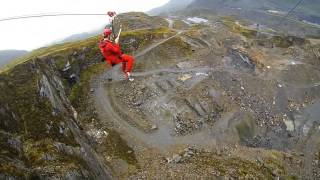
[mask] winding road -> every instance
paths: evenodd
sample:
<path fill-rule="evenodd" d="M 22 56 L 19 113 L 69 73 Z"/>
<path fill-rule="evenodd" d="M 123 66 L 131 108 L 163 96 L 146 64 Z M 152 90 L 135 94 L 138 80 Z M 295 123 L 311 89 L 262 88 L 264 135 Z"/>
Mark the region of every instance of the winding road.
<path fill-rule="evenodd" d="M 99 77 L 98 84 L 92 87 L 95 90 L 93 95 L 95 104 L 99 113 L 100 118 L 109 122 L 111 121 L 114 125 L 117 130 L 122 133 L 122 135 L 126 136 L 126 139 L 130 138 L 130 140 L 136 140 L 143 143 L 150 147 L 156 148 L 160 150 L 164 150 L 168 149 L 171 145 L 186 144 L 204 144 L 204 142 L 212 141 L 210 129 L 205 130 L 195 134 L 186 136 L 172 136 L 170 127 L 174 127 L 173 122 L 159 123 L 157 127 L 157 130 L 147 133 L 131 124 L 126 120 L 122 118 L 121 113 L 114 109 L 111 103 L 112 101 L 109 96 L 108 88 L 105 86 L 112 86 L 113 82 L 123 81 L 123 78 L 119 78 L 121 75 L 118 67 L 114 68 L 105 72 Z M 155 74 L 166 73 L 178 74 L 181 73 L 195 73 L 199 72 L 204 73 L 208 73 L 214 71 L 214 69 L 209 67 L 200 67 L 196 68 L 183 69 L 173 68 L 167 68 L 159 69 L 143 72 L 136 72 L 132 74 L 135 77 L 147 76 L 151 76 Z M 135 56 L 137 59 L 170 40 L 180 35 L 183 31 L 177 31 L 176 34 L 159 42 L 153 44 L 146 48 Z M 110 75 L 112 78 L 112 82 L 106 83 Z M 123 82 L 126 83 L 131 83 L 129 82 Z"/>

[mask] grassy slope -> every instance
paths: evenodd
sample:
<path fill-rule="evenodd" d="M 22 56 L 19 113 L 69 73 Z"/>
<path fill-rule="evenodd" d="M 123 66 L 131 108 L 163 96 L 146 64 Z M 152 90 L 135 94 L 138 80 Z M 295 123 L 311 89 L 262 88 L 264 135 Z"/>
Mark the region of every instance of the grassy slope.
<path fill-rule="evenodd" d="M 11 63 L 0 69 L 0 73 L 5 72 L 6 72 L 11 69 L 17 65 L 28 61 L 37 57 L 40 58 L 45 57 L 50 55 L 51 56 L 64 54 L 67 52 L 65 51 L 70 51 L 86 47 L 92 47 L 97 48 L 98 44 L 98 43 L 101 38 L 100 36 L 95 36 L 88 39 L 79 41 L 60 44 L 54 45 L 53 46 L 40 48 L 12 61 Z M 161 36 L 164 34 L 172 34 L 173 32 L 166 28 L 159 28 L 157 29 L 148 29 L 129 31 L 123 32 L 121 38 L 124 39 L 134 37 L 138 40 L 135 41 L 139 43 L 139 44 L 135 43 L 134 45 L 133 43 L 134 48 L 140 48 L 137 46 L 142 46 L 146 44 L 148 39 L 153 38 L 158 38 L 153 36 Z M 124 44 L 123 49 L 128 51 L 129 47 Z"/>
<path fill-rule="evenodd" d="M 0 69 L 0 73 L 3 72 L 5 72 L 19 64 L 23 63 L 37 57 L 39 58 L 47 56 L 61 53 L 64 51 L 78 48 L 80 47 L 91 46 L 98 43 L 99 37 L 100 36 L 96 36 L 85 40 L 74 42 L 66 43 L 54 45 L 53 46 L 40 48 L 29 53 L 24 56 L 21 57 L 16 59 L 9 64 L 4 67 L 5 68 Z"/>

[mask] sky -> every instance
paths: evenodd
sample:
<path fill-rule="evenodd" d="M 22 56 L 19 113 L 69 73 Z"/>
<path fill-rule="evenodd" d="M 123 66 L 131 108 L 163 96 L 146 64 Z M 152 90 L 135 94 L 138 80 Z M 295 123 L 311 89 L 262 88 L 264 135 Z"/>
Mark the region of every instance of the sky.
<path fill-rule="evenodd" d="M 80 33 L 93 31 L 104 26 L 108 23 L 108 16 L 64 16 L 62 17 L 51 17 L 27 19 L 8 21 L 0 21 L 0 50 L 9 49 L 32 50 L 53 42 L 59 40 L 63 39 L 71 35 Z M 167 3 L 169 0 L 99 0 L 3 0 L 0 7 L 0 19 L 15 16 L 47 13 L 105 13 L 111 10 L 120 13 L 132 11 L 140 11 L 144 12 Z"/>

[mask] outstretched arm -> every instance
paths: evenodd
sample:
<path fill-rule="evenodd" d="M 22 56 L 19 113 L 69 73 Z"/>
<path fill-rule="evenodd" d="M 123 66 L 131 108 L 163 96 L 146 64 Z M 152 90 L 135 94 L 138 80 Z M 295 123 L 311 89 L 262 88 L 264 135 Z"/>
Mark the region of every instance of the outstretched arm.
<path fill-rule="evenodd" d="M 123 28 L 120 28 L 117 38 L 115 39 L 115 43 L 118 44 L 119 44 L 120 37 L 122 29 Z"/>

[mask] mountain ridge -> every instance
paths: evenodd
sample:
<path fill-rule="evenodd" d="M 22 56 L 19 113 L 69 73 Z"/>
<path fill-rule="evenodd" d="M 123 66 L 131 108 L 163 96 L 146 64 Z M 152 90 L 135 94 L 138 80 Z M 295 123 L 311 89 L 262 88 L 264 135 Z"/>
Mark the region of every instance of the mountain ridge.
<path fill-rule="evenodd" d="M 266 10 L 278 10 L 288 12 L 298 1 L 290 0 L 277 1 L 275 0 L 187 0 L 181 1 L 175 0 L 171 0 L 166 4 L 162 6 L 148 12 L 153 15 L 157 15 L 163 13 L 168 13 L 185 9 L 186 8 L 211 8 L 217 10 L 221 10 L 227 8 L 239 8 L 249 10 L 259 10 L 257 9 Z M 293 14 L 296 13 L 299 17 L 314 16 L 320 18 L 320 3 L 316 0 L 310 0 L 301 3 L 297 8 Z"/>
<path fill-rule="evenodd" d="M 158 15 L 162 13 L 168 13 L 174 11 L 181 10 L 187 7 L 190 3 L 194 1 L 195 0 L 170 0 L 169 2 L 164 5 L 160 7 L 155 8 L 147 12 L 148 14 L 153 15 Z"/>
<path fill-rule="evenodd" d="M 28 51 L 24 50 L 0 50 L 0 67 L 2 67 L 9 63 L 13 60 L 28 53 Z"/>

